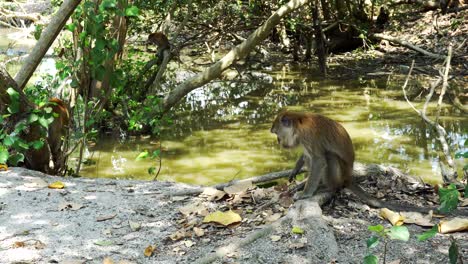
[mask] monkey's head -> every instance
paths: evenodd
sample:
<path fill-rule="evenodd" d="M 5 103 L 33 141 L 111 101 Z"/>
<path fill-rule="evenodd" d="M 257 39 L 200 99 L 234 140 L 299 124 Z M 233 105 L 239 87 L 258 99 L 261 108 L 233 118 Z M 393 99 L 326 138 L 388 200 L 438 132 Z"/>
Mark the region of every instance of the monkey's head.
<path fill-rule="evenodd" d="M 270 132 L 276 134 L 278 142 L 282 147 L 287 148 L 293 148 L 299 145 L 298 135 L 295 133 L 296 127 L 295 129 L 295 124 L 297 117 L 292 113 L 285 111 L 278 114 L 273 123 L 272 127 Z"/>

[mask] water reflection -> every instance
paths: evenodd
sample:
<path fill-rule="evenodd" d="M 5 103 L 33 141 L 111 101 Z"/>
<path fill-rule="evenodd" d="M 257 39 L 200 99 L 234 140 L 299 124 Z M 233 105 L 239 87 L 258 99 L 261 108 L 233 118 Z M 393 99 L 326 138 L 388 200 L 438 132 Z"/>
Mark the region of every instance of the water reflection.
<path fill-rule="evenodd" d="M 437 155 L 435 151 L 439 147 L 433 133 L 417 116 L 400 97 L 399 83 L 389 84 L 384 81 L 361 82 L 351 81 L 318 80 L 313 77 L 315 73 L 303 70 L 292 70 L 282 68 L 262 74 L 260 79 L 253 78 L 245 82 L 217 82 L 205 90 L 197 89 L 186 98 L 187 102 L 178 107 L 171 126 L 164 129 L 162 136 L 162 170 L 158 179 L 200 184 L 212 184 L 239 178 L 249 177 L 275 171 L 291 168 L 301 150 L 289 151 L 279 149 L 274 138 L 269 132 L 271 122 L 278 110 L 286 106 L 293 109 L 313 111 L 326 115 L 343 123 L 353 139 L 358 161 L 393 165 L 432 182 L 440 180 Z M 111 139 L 101 141 L 93 150 L 97 164 L 85 167 L 82 174 L 88 177 L 101 177 L 151 179 L 147 172 L 148 167 L 157 165 L 157 161 L 134 161 L 138 154 L 144 150 L 155 150 L 159 144 L 148 139 L 135 138 L 123 143 Z M 451 108 L 444 106 L 445 116 L 440 120 L 447 130 L 449 144 L 456 149 L 463 148 L 463 143 L 468 137 L 468 120 L 451 112 Z M 117 168 L 112 162 L 117 156 L 122 161 Z"/>

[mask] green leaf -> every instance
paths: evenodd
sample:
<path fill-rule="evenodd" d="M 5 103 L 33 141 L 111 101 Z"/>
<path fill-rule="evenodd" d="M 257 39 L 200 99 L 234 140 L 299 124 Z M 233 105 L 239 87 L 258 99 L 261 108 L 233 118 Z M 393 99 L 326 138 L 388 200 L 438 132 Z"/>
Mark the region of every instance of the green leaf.
<path fill-rule="evenodd" d="M 149 175 L 154 175 L 156 172 L 156 168 L 155 167 L 152 167 L 148 168 L 148 171 Z"/>
<path fill-rule="evenodd" d="M 9 153 L 7 149 L 5 147 L 1 146 L 0 147 L 0 164 L 6 164 L 9 157 Z"/>
<path fill-rule="evenodd" d="M 18 92 L 12 88 L 8 88 L 7 91 L 8 95 L 9 94 L 11 101 L 11 102 L 8 108 L 9 113 L 14 114 L 19 112 L 19 105 L 20 107 L 19 101 L 20 103 L 19 99 L 20 97 Z"/>
<path fill-rule="evenodd" d="M 409 232 L 406 226 L 391 226 L 393 227 L 389 229 L 388 236 L 391 239 L 395 240 L 408 241 L 408 240 L 410 236 Z"/>
<path fill-rule="evenodd" d="M 76 28 L 77 27 L 75 23 L 70 23 L 72 24 L 67 24 L 65 27 L 65 29 L 71 32 L 74 32 Z"/>
<path fill-rule="evenodd" d="M 458 202 L 459 193 L 454 184 L 450 184 L 447 188 L 439 188 L 438 192 L 440 201 L 439 211 L 443 213 L 449 213 L 453 211 L 453 210 L 457 208 Z"/>
<path fill-rule="evenodd" d="M 367 240 L 367 248 L 370 249 L 376 247 L 379 243 L 379 237 L 375 236 L 373 236 Z"/>
<path fill-rule="evenodd" d="M 112 241 L 104 240 L 102 241 L 95 241 L 94 244 L 100 246 L 108 246 L 113 245 L 113 242 Z"/>
<path fill-rule="evenodd" d="M 370 226 L 369 225 L 368 230 L 373 232 L 380 233 L 384 231 L 384 227 L 381 225 L 376 225 L 374 226 Z"/>
<path fill-rule="evenodd" d="M 32 147 L 36 150 L 41 149 L 44 145 L 44 141 L 42 140 L 37 140 L 35 141 L 34 141 L 30 143 Z"/>
<path fill-rule="evenodd" d="M 292 230 L 290 231 L 294 234 L 304 234 L 304 230 L 301 228 L 297 226 L 293 226 Z"/>
<path fill-rule="evenodd" d="M 43 30 L 43 27 L 45 26 L 41 25 L 36 25 L 35 28 L 34 34 L 34 38 L 37 40 L 39 40 Z"/>
<path fill-rule="evenodd" d="M 16 153 L 16 154 L 11 155 L 8 160 L 10 164 L 14 165 L 12 166 L 17 166 L 19 162 L 24 162 L 24 155 L 20 153 Z"/>
<path fill-rule="evenodd" d="M 378 264 L 378 257 L 374 255 L 367 255 L 364 259 L 364 264 Z"/>
<path fill-rule="evenodd" d="M 435 236 L 438 232 L 438 225 L 434 225 L 431 229 L 417 236 L 418 241 L 424 241 Z"/>
<path fill-rule="evenodd" d="M 137 7 L 133 5 L 131 6 L 127 8 L 126 8 L 125 12 L 125 16 L 129 17 L 133 17 L 138 16 L 139 12 L 139 11 L 138 7 Z"/>
<path fill-rule="evenodd" d="M 40 117 L 36 114 L 32 113 L 28 118 L 28 123 L 32 123 L 38 120 L 39 118 Z"/>
<path fill-rule="evenodd" d="M 151 156 L 152 158 L 156 158 L 160 156 L 160 154 L 161 150 L 160 149 L 153 151 L 153 152 Z"/>
<path fill-rule="evenodd" d="M 15 142 L 16 141 L 16 137 L 8 135 L 8 137 L 7 135 L 3 141 L 3 144 L 8 147 L 12 146 Z"/>
<path fill-rule="evenodd" d="M 449 249 L 449 256 L 450 264 L 457 264 L 458 257 L 459 253 L 458 246 L 455 239 L 453 239 L 451 245 Z"/>
<path fill-rule="evenodd" d="M 38 122 L 42 127 L 47 128 L 48 128 L 49 122 L 47 121 L 49 120 L 43 117 L 39 117 Z"/>
<path fill-rule="evenodd" d="M 148 158 L 149 154 L 148 151 L 144 150 L 146 151 L 141 152 L 137 157 L 136 160 L 140 160 Z"/>

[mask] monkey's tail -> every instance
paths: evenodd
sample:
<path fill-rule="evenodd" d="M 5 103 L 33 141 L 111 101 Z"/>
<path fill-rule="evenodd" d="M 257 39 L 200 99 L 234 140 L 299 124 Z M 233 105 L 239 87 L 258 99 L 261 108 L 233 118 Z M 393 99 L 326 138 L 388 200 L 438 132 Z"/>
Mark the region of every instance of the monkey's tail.
<path fill-rule="evenodd" d="M 353 183 L 346 187 L 354 193 L 360 199 L 365 203 L 370 206 L 376 208 L 387 208 L 396 211 L 410 211 L 423 213 L 427 213 L 431 210 L 437 210 L 436 208 L 422 207 L 404 204 L 397 204 L 385 201 L 379 200 L 367 194 L 360 186 L 355 183 Z"/>

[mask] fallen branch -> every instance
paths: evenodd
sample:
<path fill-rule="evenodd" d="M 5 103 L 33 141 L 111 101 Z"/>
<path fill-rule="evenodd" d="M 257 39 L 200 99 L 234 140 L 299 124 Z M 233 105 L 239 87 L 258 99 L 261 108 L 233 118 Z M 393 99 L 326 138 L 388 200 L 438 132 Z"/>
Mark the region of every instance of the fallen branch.
<path fill-rule="evenodd" d="M 445 70 L 443 76 L 437 80 L 432 84 L 428 95 L 427 95 L 425 103 L 422 111 L 418 110 L 409 100 L 406 92 L 406 88 L 409 79 L 411 75 L 412 70 L 414 66 L 414 61 L 413 61 L 404 84 L 402 87 L 404 97 L 412 109 L 429 125 L 436 131 L 438 141 L 440 142 L 445 159 L 451 171 L 448 173 L 445 172 L 443 167 L 441 163 L 442 175 L 445 182 L 456 182 L 457 177 L 456 166 L 454 161 L 450 153 L 450 149 L 446 140 L 447 133 L 445 129 L 438 122 L 440 111 L 441 103 L 447 87 L 448 72 L 450 67 L 450 62 L 452 54 L 452 47 L 450 44 L 448 51 L 447 60 Z M 435 92 L 435 88 L 443 81 L 443 85 L 441 93 L 439 97 L 438 104 L 438 108 L 437 115 L 435 121 L 431 120 L 426 114 L 426 112 L 429 102 Z"/>
<path fill-rule="evenodd" d="M 385 40 L 389 41 L 393 43 L 396 43 L 405 47 L 423 54 L 430 57 L 437 59 L 445 59 L 445 56 L 427 51 L 407 41 L 399 39 L 394 37 L 379 33 L 371 35 L 378 39 Z"/>
<path fill-rule="evenodd" d="M 197 195 L 204 192 L 206 190 L 214 188 L 220 190 L 224 190 L 224 188 L 230 186 L 246 182 L 252 182 L 252 184 L 256 184 L 263 183 L 289 177 L 292 170 L 287 170 L 283 171 L 275 172 L 263 175 L 245 179 L 238 180 L 234 180 L 226 183 L 223 183 L 208 187 L 196 187 L 181 191 L 167 194 L 171 196 L 176 196 Z M 366 164 L 355 162 L 352 175 L 356 182 L 362 181 L 364 179 L 369 175 L 394 175 L 398 177 L 403 177 L 411 182 L 419 182 L 415 178 L 411 176 L 406 174 L 400 170 L 396 168 L 390 166 L 386 166 L 378 164 Z M 300 172 L 301 173 L 306 171 L 303 168 Z M 145 193 L 145 195 L 153 194 L 155 193 Z M 299 184 L 297 188 L 301 188 Z"/>

